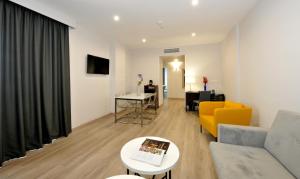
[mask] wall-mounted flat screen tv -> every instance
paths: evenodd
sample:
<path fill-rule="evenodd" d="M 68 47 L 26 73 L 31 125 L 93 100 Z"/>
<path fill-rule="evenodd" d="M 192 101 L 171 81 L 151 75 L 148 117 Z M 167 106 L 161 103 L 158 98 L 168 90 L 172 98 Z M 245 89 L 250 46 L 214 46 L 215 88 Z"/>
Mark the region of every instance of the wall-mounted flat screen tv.
<path fill-rule="evenodd" d="M 104 58 L 100 57 L 97 57 L 92 55 L 88 55 L 87 58 L 87 73 L 90 74 L 103 74 L 108 75 L 109 73 L 109 59 Z"/>

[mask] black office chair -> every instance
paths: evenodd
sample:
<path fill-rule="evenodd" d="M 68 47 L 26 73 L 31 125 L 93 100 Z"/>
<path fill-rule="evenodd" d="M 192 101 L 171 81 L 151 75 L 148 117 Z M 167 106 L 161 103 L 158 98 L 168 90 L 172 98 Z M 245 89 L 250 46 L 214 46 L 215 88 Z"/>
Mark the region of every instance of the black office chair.
<path fill-rule="evenodd" d="M 195 107 L 200 105 L 198 104 L 203 101 L 211 101 L 211 91 L 200 91 L 199 98 L 198 100 L 193 100 L 193 110 L 195 110 Z"/>

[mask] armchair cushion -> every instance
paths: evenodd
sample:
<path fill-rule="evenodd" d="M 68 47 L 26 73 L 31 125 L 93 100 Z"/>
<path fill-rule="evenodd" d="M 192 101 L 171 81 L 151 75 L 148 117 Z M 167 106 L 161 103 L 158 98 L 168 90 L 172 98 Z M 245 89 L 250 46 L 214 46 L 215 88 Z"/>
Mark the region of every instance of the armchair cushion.
<path fill-rule="evenodd" d="M 268 131 L 267 129 L 256 127 L 250 127 L 234 125 L 223 124 L 219 124 L 218 129 L 219 130 L 218 134 L 218 138 L 219 142 L 224 143 L 237 145 L 246 146 L 250 146 L 255 147 L 264 148 L 264 145 L 265 141 Z"/>
<path fill-rule="evenodd" d="M 212 142 L 210 145 L 211 152 L 219 179 L 259 179 L 257 178 L 266 179 L 295 179 L 269 152 L 262 148 L 249 147 L 243 146 L 234 145 Z"/>
<path fill-rule="evenodd" d="M 298 113 L 286 111 L 279 111 L 269 133 L 268 134 L 265 143 L 265 148 L 276 158 L 294 175 L 298 178 L 300 178 L 300 114 Z"/>

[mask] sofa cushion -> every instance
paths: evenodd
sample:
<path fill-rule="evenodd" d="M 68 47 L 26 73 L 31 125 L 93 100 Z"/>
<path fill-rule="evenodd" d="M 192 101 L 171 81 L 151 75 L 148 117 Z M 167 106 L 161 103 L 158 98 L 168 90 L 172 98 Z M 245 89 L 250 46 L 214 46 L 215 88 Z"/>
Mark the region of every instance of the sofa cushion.
<path fill-rule="evenodd" d="M 292 174 L 298 178 L 300 178 L 300 114 L 292 112 L 286 111 L 279 111 L 273 124 L 266 138 L 265 144 L 265 148 L 285 166 Z"/>
<path fill-rule="evenodd" d="M 243 108 L 243 104 L 233 102 L 229 101 L 226 101 L 224 105 L 224 108 Z"/>
<path fill-rule="evenodd" d="M 259 148 L 242 146 L 212 142 L 210 145 L 211 152 L 213 157 L 219 179 L 266 179 L 294 179 L 294 177 L 266 150 L 262 148 Z"/>

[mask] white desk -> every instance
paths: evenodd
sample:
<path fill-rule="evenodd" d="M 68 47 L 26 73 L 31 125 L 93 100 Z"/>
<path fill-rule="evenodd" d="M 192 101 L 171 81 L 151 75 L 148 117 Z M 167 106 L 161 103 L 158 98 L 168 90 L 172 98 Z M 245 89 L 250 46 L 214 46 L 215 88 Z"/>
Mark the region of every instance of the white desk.
<path fill-rule="evenodd" d="M 140 113 L 139 113 L 141 121 L 141 126 L 143 126 L 143 117 L 144 105 L 144 101 L 154 96 L 156 94 L 154 93 L 142 93 L 139 95 L 138 95 L 135 93 L 131 93 L 126 95 L 115 97 L 115 124 L 119 119 L 117 117 L 118 101 L 120 100 L 131 101 L 135 101 L 140 103 Z"/>
<path fill-rule="evenodd" d="M 179 151 L 178 147 L 172 142 L 166 139 L 158 137 L 149 136 L 147 137 L 142 137 L 134 139 L 125 144 L 122 148 L 120 153 L 122 162 L 127 169 L 127 174 L 129 174 L 129 170 L 135 173 L 141 174 L 144 175 L 157 175 L 165 173 L 166 174 L 165 178 L 167 178 L 171 179 L 171 169 L 173 169 L 176 165 L 179 159 L 180 154 Z M 162 163 L 160 167 L 137 161 L 130 158 L 131 155 L 132 157 L 133 152 L 137 151 L 142 144 L 145 140 L 146 138 L 170 142 L 170 145 L 166 155 L 165 155 Z"/>

